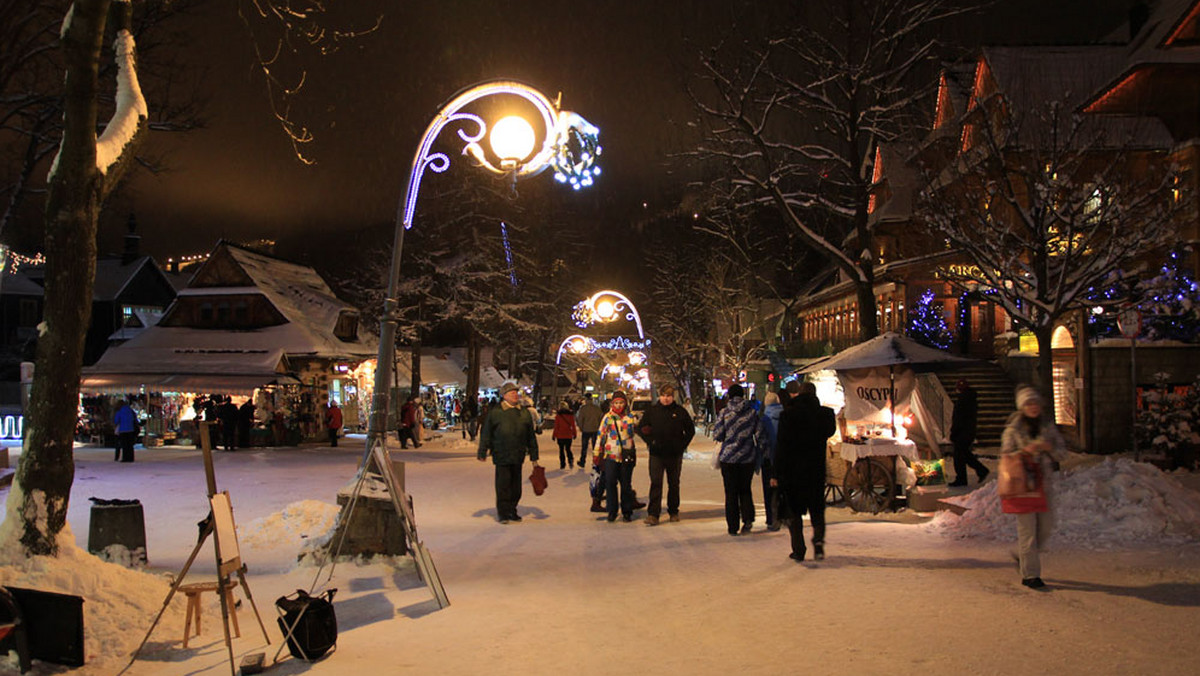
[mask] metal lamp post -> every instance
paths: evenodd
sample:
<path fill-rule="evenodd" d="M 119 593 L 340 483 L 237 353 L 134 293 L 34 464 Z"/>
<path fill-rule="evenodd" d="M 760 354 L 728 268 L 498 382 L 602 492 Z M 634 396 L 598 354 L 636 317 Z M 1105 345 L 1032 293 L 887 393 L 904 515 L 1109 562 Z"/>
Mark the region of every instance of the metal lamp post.
<path fill-rule="evenodd" d="M 510 176 L 513 181 L 538 174 L 552 166 L 556 180 L 577 189 L 591 185 L 600 170 L 594 164 L 601 151 L 598 141 L 598 129 L 576 113 L 559 109 L 559 105 L 534 88 L 516 81 L 491 81 L 472 86 L 460 92 L 443 105 L 423 134 L 413 159 L 406 188 L 398 206 L 391 265 L 381 321 L 380 338 L 367 443 L 361 467 L 364 471 L 374 449 L 385 444 L 398 320 L 398 295 L 404 234 L 412 225 L 421 181 L 426 168 L 440 174 L 450 167 L 450 159 L 445 153 L 432 151 L 433 143 L 448 124 L 461 124 L 457 135 L 465 143 L 463 154 L 469 155 L 477 165 L 497 174 Z M 518 98 L 532 104 L 542 128 L 542 145 L 535 149 L 536 134 L 529 122 L 517 117 L 505 117 L 492 127 L 489 141 L 494 154 L 490 158 L 480 143 L 490 132 L 484 119 L 462 109 L 488 97 Z"/>

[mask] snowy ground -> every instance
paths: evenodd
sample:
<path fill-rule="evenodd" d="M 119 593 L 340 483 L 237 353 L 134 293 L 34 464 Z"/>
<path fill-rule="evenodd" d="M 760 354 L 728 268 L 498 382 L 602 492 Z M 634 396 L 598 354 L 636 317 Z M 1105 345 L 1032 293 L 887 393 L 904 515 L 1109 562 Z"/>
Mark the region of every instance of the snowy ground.
<path fill-rule="evenodd" d="M 712 442 L 699 441 L 684 468 L 682 522 L 650 528 L 640 522 L 609 524 L 588 511 L 585 473 L 560 471 L 548 437 L 541 439 L 551 487 L 540 497 L 526 487 L 519 524 L 501 525 L 494 520 L 491 465 L 476 462 L 471 446 L 450 435 L 403 454 L 421 536 L 432 552 L 452 605 L 439 611 L 408 562 L 338 565 L 333 581 L 340 631 L 337 652 L 315 665 L 288 659 L 269 670 L 278 674 L 417 673 L 478 674 L 709 673 L 1154 674 L 1194 673 L 1200 658 L 1200 494 L 1173 478 L 1129 464 L 1084 462 L 1061 482 L 1062 536 L 1043 562 L 1048 593 L 1022 588 L 1009 551 L 1010 519 L 996 515 L 991 485 L 961 499 L 972 511 L 931 521 L 907 512 L 868 518 L 831 508 L 826 562 L 797 564 L 788 559 L 787 532 L 766 533 L 761 519 L 748 537 L 726 535 L 719 475 L 708 467 Z M 89 497 L 141 499 L 145 509 L 151 574 L 127 571 L 76 550 L 60 561 L 4 561 L 0 582 L 85 595 L 88 664 L 78 673 L 113 674 L 120 670 L 161 606 L 169 576 L 181 568 L 195 541 L 195 523 L 207 513 L 200 453 L 189 449 L 139 449 L 136 464 L 113 463 L 111 449 L 80 448 L 69 520 L 78 545 L 87 546 Z M 312 583 L 315 569 L 294 564 L 304 542 L 327 531 L 337 488 L 352 478 L 363 442 L 349 439 L 338 450 L 318 446 L 215 454 L 218 485 L 231 493 L 250 584 L 274 646 L 265 646 L 246 602 L 239 613 L 243 638 L 234 641 L 234 655 L 266 651 L 269 662 L 279 642 L 272 600 Z M 202 635 L 181 649 L 182 603 L 175 603 L 128 674 L 229 674 L 216 602 L 207 594 Z M 211 548 L 204 549 L 189 578 L 210 580 L 214 569 Z M 643 463 L 634 478 L 640 496 L 649 490 Z M 58 673 L 66 669 L 38 663 L 34 673 Z"/>

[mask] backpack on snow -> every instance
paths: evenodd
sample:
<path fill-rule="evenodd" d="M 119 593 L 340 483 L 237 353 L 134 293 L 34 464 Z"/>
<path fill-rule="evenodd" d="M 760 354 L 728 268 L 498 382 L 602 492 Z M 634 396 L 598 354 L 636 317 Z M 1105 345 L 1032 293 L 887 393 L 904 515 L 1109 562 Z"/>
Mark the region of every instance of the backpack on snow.
<path fill-rule="evenodd" d="M 290 654 L 294 657 L 308 661 L 316 661 L 337 644 L 337 621 L 332 601 L 337 589 L 330 589 L 318 596 L 311 596 L 304 591 L 298 589 L 295 594 L 278 598 L 275 603 L 280 616 L 277 620 L 280 628 L 286 639 Z"/>

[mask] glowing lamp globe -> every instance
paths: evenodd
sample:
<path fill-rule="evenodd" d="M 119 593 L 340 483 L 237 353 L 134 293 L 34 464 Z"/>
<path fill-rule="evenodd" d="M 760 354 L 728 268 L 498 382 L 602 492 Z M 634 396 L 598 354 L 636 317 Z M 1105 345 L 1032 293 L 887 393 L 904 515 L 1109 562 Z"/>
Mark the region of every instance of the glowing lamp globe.
<path fill-rule="evenodd" d="M 609 321 L 613 319 L 616 313 L 614 305 L 612 301 L 606 299 L 598 302 L 595 307 L 596 315 L 603 321 Z"/>
<path fill-rule="evenodd" d="M 498 121 L 493 127 L 490 134 L 490 142 L 493 152 L 502 160 L 518 162 L 528 157 L 533 151 L 535 143 L 535 132 L 526 120 L 518 116 L 508 116 Z"/>

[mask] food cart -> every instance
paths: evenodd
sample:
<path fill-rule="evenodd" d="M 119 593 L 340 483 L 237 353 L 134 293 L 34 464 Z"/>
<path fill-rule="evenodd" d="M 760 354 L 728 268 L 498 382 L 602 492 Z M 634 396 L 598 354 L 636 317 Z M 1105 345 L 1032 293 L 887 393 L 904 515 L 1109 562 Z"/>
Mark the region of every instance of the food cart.
<path fill-rule="evenodd" d="M 897 497 L 915 477 L 907 464 L 919 458 L 917 446 L 907 438 L 906 422 L 910 422 L 909 409 L 916 380 L 914 367 L 952 366 L 972 361 L 919 344 L 896 333 L 885 334 L 808 365 L 800 373 L 835 371 L 845 401 L 839 413 L 838 433 L 830 444 L 827 471 L 826 501 L 831 504 L 844 500 L 851 510 L 876 513 L 893 508 Z"/>

